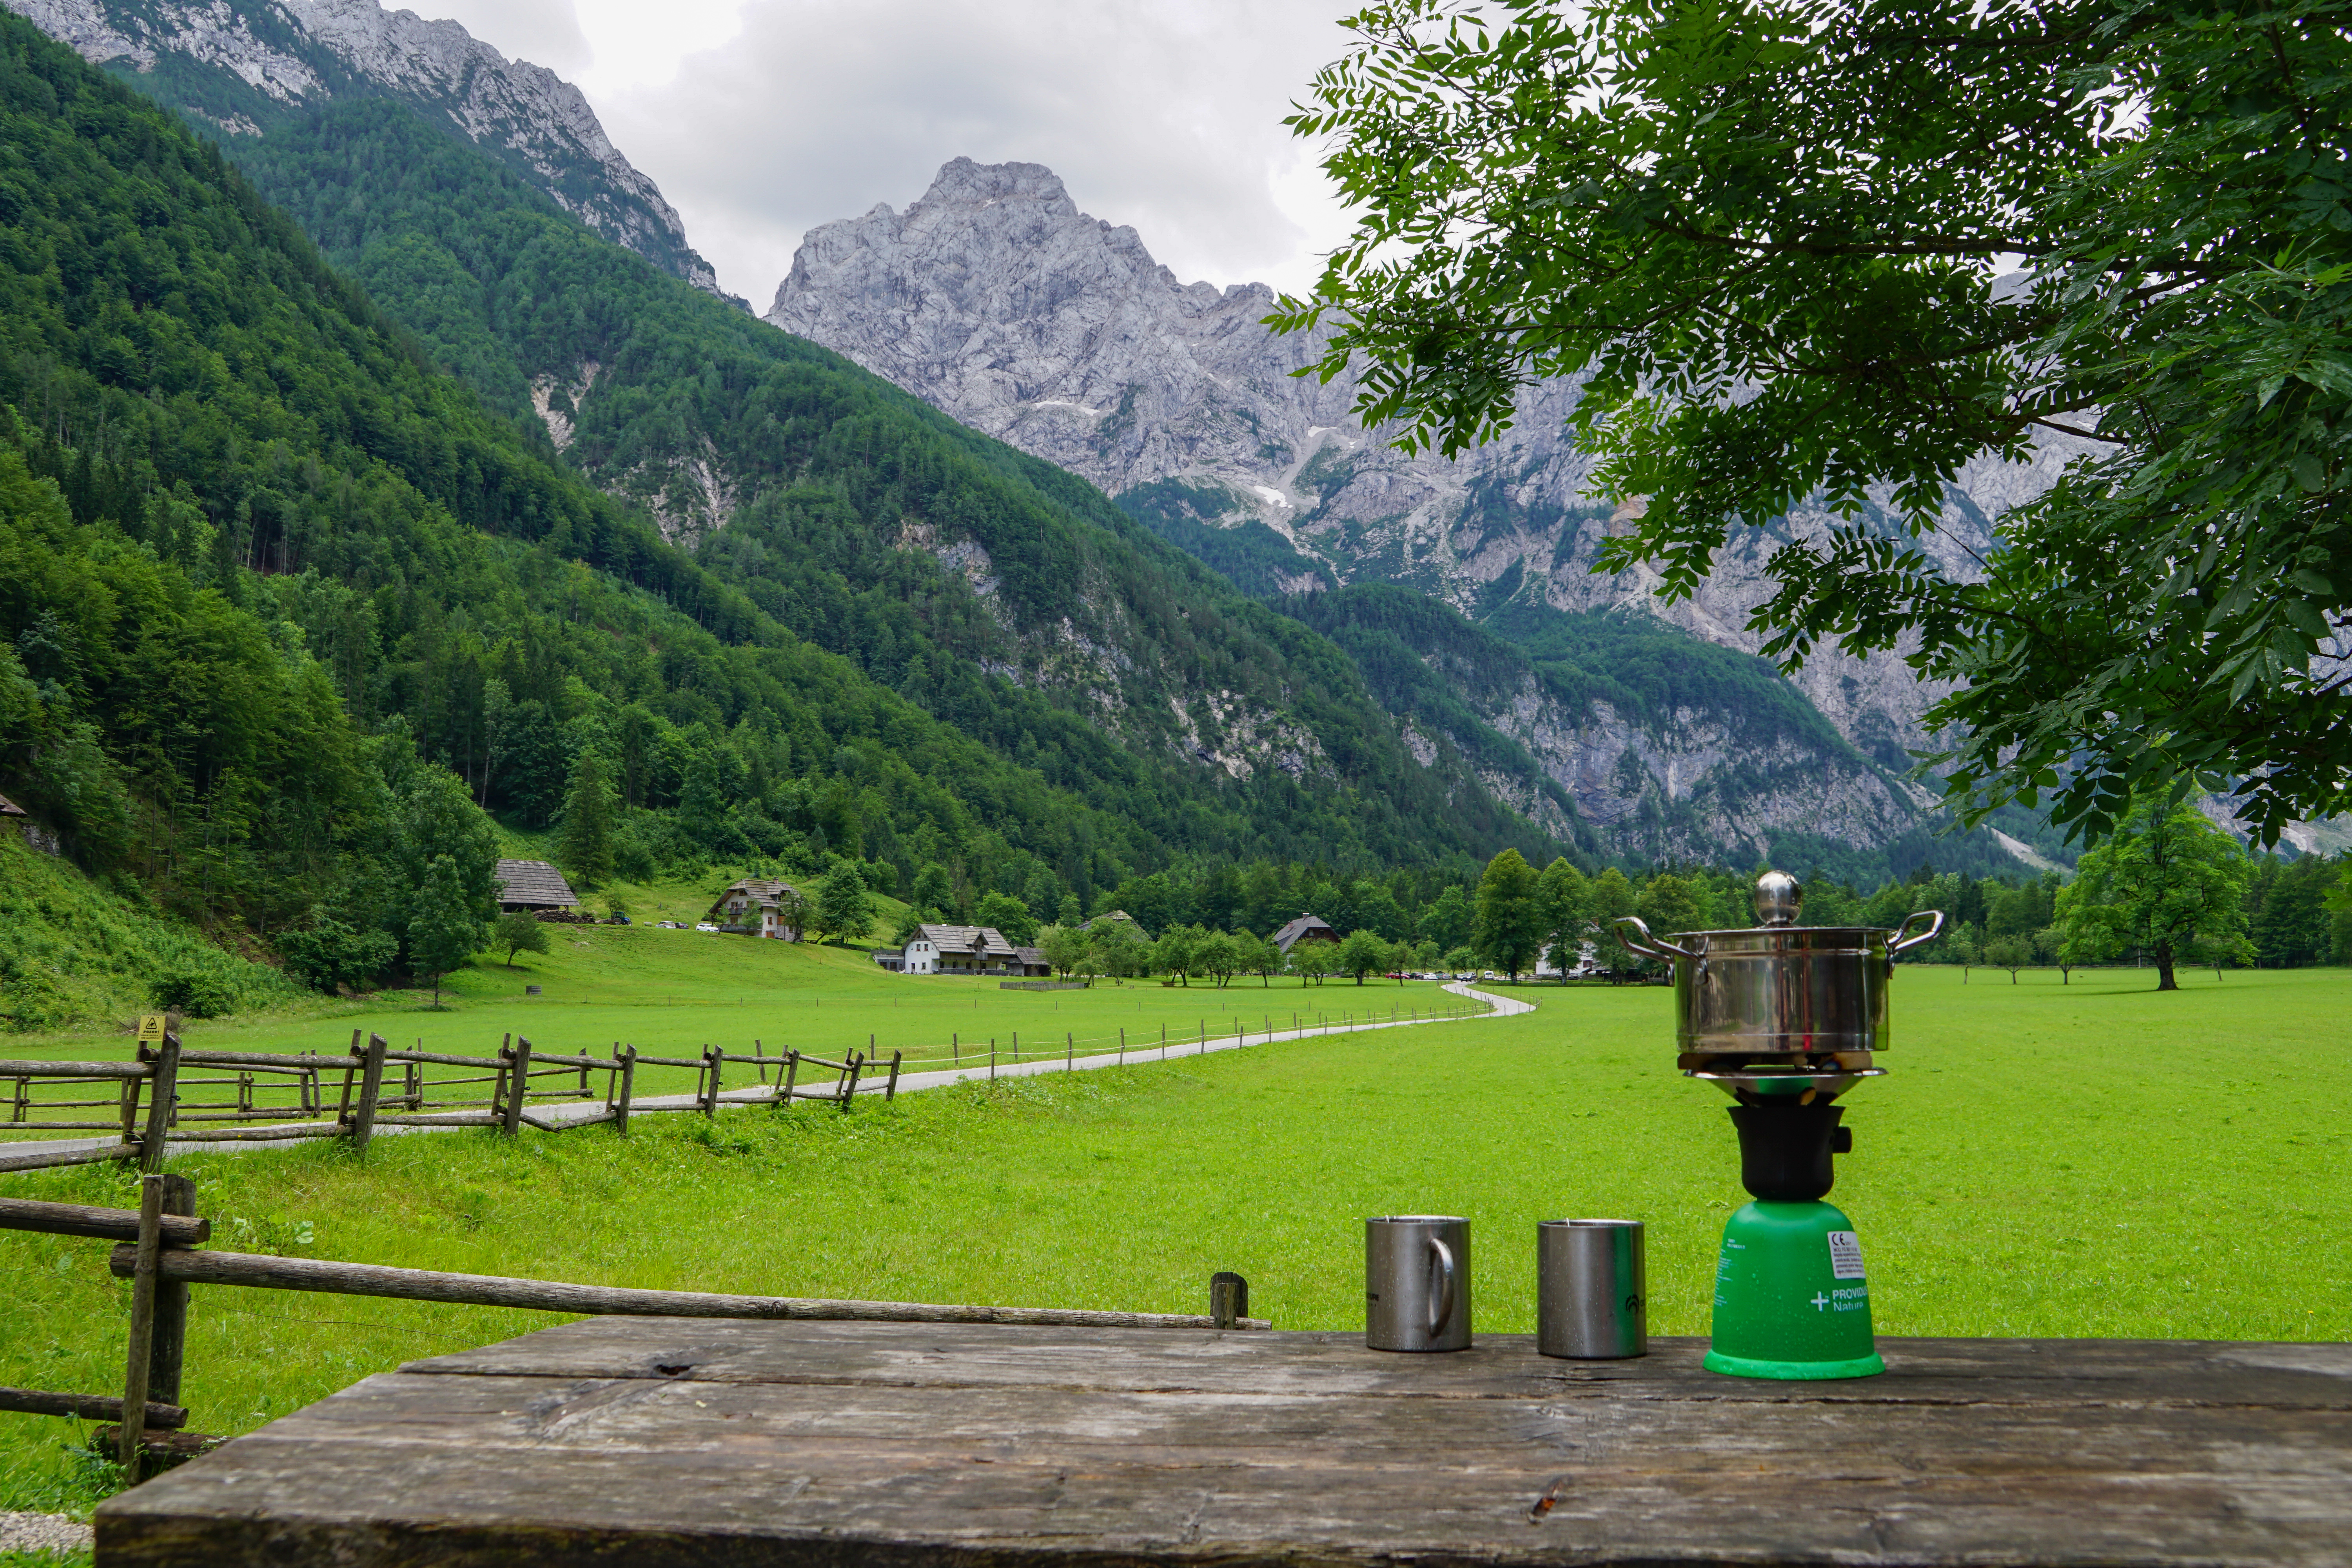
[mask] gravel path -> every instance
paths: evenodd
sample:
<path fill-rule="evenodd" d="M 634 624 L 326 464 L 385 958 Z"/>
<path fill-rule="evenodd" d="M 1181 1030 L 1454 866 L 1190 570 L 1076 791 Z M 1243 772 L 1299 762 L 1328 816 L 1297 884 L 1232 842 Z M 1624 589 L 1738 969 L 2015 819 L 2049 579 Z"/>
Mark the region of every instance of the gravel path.
<path fill-rule="evenodd" d="M 94 1542 L 91 1526 L 76 1522 L 67 1517 L 33 1512 L 0 1511 L 0 1552 L 49 1552 L 62 1553 L 90 1551 Z"/>

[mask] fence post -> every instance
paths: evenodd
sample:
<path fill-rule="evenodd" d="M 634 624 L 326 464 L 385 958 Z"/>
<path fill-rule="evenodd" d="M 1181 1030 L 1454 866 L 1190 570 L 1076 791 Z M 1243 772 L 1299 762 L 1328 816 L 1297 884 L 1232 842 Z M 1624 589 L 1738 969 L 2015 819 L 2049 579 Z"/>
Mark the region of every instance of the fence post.
<path fill-rule="evenodd" d="M 616 1110 L 618 1136 L 627 1136 L 633 1092 L 634 1071 L 636 1058 L 636 1048 L 631 1044 L 621 1054 L 620 1082 Z"/>
<path fill-rule="evenodd" d="M 1066 1071 L 1074 1070 L 1074 1035 L 1066 1031 Z"/>
<path fill-rule="evenodd" d="M 1210 1285 L 1210 1314 L 1218 1329 L 1234 1328 L 1248 1313 L 1248 1288 L 1246 1279 L 1228 1270 L 1213 1274 Z"/>
<path fill-rule="evenodd" d="M 493 1081 L 491 1112 L 503 1128 L 506 1099 L 510 1086 L 510 1064 L 512 1034 L 504 1035 L 495 1058 L 499 1064 Z M 416 1043 L 421 1050 L 421 1038 Z"/>
<path fill-rule="evenodd" d="M 531 1047 L 526 1037 L 515 1037 L 509 1068 L 510 1088 L 501 1129 L 509 1137 L 518 1133 L 528 1094 L 529 1067 Z"/>
<path fill-rule="evenodd" d="M 142 1176 L 142 1199 L 127 1356 L 124 1405 L 118 1431 L 118 1463 L 136 1476 L 149 1391 L 155 1323 L 157 1269 L 164 1188 L 162 1175 L 150 1172 Z"/>
<path fill-rule="evenodd" d="M 382 1037 L 371 1034 L 365 1047 L 356 1115 L 350 1127 L 354 1152 L 363 1155 L 372 1138 L 373 1127 L 378 1110 L 388 1044 Z"/>
<path fill-rule="evenodd" d="M 853 1051 L 849 1055 L 845 1070 L 841 1080 L 839 1109 L 845 1115 L 848 1112 L 865 1061 L 864 1056 Z"/>
<path fill-rule="evenodd" d="M 155 1311 L 151 1352 L 148 1399 L 176 1405 L 180 1401 L 189 1286 L 185 1283 L 157 1280 Z M 161 1178 L 163 1184 L 163 1214 L 193 1217 L 196 1215 L 195 1186 L 192 1177 L 167 1173 Z"/>
<path fill-rule="evenodd" d="M 1118 1061 L 1119 1065 L 1123 1066 L 1124 1055 L 1126 1045 L 1126 1031 L 1123 1026 L 1118 1030 L 1119 1039 Z"/>
<path fill-rule="evenodd" d="M 989 1053 L 990 1080 L 994 1081 L 996 1075 L 996 1045 L 993 1036 L 990 1039 Z"/>
<path fill-rule="evenodd" d="M 785 1075 L 782 1081 L 782 1089 L 778 1103 L 788 1105 L 793 1097 L 799 1062 L 799 1054 L 796 1049 L 788 1049 L 785 1060 Z"/>
<path fill-rule="evenodd" d="M 899 1077 L 902 1056 L 902 1051 L 895 1049 L 890 1063 L 889 1078 L 886 1089 L 886 1104 L 895 1100 L 896 1087 Z"/>
<path fill-rule="evenodd" d="M 346 1066 L 336 1121 L 347 1127 L 351 1124 L 353 1082 L 351 1066 Z M 354 1066 L 362 1054 L 362 1030 L 355 1028 L 347 1055 Z"/>
<path fill-rule="evenodd" d="M 707 1118 L 715 1118 L 723 1067 L 723 1049 L 706 1044 L 704 1054 L 708 1085 L 703 1096 L 703 1109 Z"/>
<path fill-rule="evenodd" d="M 177 1074 L 182 1047 L 178 1035 L 167 1031 L 152 1062 L 150 1081 L 150 1098 L 145 1125 L 140 1146 L 140 1168 L 143 1174 L 159 1174 L 163 1165 L 167 1131 L 175 1116 Z"/>

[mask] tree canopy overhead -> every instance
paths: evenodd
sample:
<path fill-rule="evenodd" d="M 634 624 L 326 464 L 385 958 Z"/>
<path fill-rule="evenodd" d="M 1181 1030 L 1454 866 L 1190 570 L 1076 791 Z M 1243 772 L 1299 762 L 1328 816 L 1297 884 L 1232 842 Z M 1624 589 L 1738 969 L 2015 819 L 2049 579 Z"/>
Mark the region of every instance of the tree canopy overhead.
<path fill-rule="evenodd" d="M 2223 791 L 2266 843 L 2290 820 L 2345 809 L 2352 756 L 2339 657 L 2352 582 L 2344 444 L 2352 390 L 2352 228 L 2345 114 L 2352 5 L 2027 0 L 1389 0 L 1349 18 L 1358 40 L 1292 118 L 1360 213 L 1309 301 L 1287 300 L 1274 323 L 1294 331 L 1332 315 L 1325 376 L 1358 363 L 1365 422 L 1394 421 L 1404 442 L 1459 451 L 1509 426 L 1519 390 L 1544 377 L 1585 378 L 1574 420 L 1607 495 L 1651 498 L 1638 531 L 1608 542 L 1597 569 L 1656 566 L 1669 597 L 1691 594 L 1737 528 L 1772 528 L 1775 595 L 1753 614 L 1786 668 L 1831 639 L 1859 654 L 1897 649 L 1926 676 L 1960 682 L 1928 715 L 1949 746 L 1934 760 L 1969 821 L 2013 800 L 2100 836 L 2155 784 Z M 1946 572 L 1918 541 L 1946 518 L 1951 482 L 1980 454 L 2022 460 L 2049 438 L 2082 448 L 2053 488 L 2000 520 L 1998 542 L 1965 576 Z M 1780 520 L 1811 504 L 1839 521 L 1792 534 Z"/>

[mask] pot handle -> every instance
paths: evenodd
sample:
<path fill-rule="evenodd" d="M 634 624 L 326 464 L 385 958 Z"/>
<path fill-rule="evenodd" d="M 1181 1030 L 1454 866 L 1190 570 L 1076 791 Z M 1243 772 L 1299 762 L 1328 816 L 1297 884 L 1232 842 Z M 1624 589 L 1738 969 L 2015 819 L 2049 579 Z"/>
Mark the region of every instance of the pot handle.
<path fill-rule="evenodd" d="M 1890 958 L 1914 947 L 1934 940 L 1941 931 L 1944 921 L 1944 911 L 1938 910 L 1916 911 L 1906 919 L 1888 950 Z M 1923 917 L 1932 921 L 1927 931 L 1918 936 L 1906 936 L 1913 925 Z"/>
<path fill-rule="evenodd" d="M 1617 919 L 1612 924 L 1622 944 L 1637 954 L 1659 959 L 1680 958 L 1696 963 L 1701 961 L 1701 954 L 1686 950 L 1651 934 L 1644 921 L 1638 917 L 1628 916 Z M 1641 940 L 1636 941 L 1624 934 L 1628 927 L 1638 932 Z"/>

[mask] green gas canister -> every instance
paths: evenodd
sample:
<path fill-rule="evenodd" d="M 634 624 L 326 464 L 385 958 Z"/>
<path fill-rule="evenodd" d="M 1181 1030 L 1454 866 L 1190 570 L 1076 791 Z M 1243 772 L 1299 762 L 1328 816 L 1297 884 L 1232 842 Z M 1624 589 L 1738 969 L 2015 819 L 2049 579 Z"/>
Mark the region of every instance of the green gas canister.
<path fill-rule="evenodd" d="M 1861 1377 L 1885 1371 L 1874 1346 L 1868 1289 L 1855 1229 L 1843 1212 L 1829 1203 L 1755 1201 L 1736 1211 L 1726 1226 L 1717 1278 L 1710 1350 L 1703 1364 L 1717 1373 L 1757 1378 L 1795 1380 Z"/>

